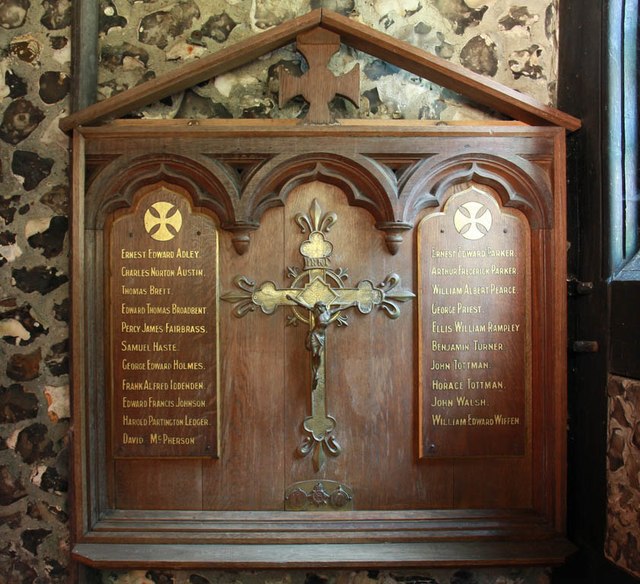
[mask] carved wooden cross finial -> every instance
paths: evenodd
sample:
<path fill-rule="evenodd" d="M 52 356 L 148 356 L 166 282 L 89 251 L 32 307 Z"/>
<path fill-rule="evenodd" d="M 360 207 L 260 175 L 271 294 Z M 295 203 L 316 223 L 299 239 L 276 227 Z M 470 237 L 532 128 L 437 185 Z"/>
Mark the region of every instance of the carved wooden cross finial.
<path fill-rule="evenodd" d="M 309 103 L 309 109 L 306 120 L 310 123 L 322 124 L 332 122 L 333 118 L 330 112 L 328 104 L 337 94 L 349 100 L 358 107 L 360 92 L 359 86 L 360 76 L 358 64 L 347 73 L 337 78 L 328 68 L 329 59 L 340 49 L 340 36 L 321 28 L 317 28 L 309 32 L 301 34 L 297 37 L 297 48 L 305 57 L 310 68 L 302 77 L 294 77 L 281 67 L 280 74 L 280 85 L 279 106 L 283 107 L 293 97 L 300 95 Z"/>

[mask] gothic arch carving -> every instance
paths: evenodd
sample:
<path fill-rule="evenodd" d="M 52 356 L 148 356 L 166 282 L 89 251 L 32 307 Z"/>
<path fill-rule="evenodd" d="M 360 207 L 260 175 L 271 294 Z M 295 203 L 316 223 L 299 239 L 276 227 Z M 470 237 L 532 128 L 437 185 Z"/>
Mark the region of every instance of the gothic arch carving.
<path fill-rule="evenodd" d="M 164 153 L 144 156 L 132 159 L 122 156 L 109 163 L 97 172 L 87 189 L 87 227 L 101 229 L 106 216 L 116 208 L 131 205 L 135 193 L 144 186 L 159 182 L 175 184 L 187 190 L 193 198 L 195 204 L 209 209 L 218 216 L 223 226 L 236 222 L 236 205 L 239 189 L 238 179 L 230 168 L 223 164 L 205 157 L 191 158 L 174 154 Z"/>
<path fill-rule="evenodd" d="M 284 205 L 289 193 L 296 187 L 307 182 L 320 181 L 337 186 L 346 194 L 349 204 L 366 209 L 376 221 L 376 227 L 386 233 L 386 242 L 390 252 L 395 253 L 402 240 L 400 232 L 411 227 L 397 218 L 394 203 L 397 199 L 398 183 L 395 174 L 388 168 L 370 158 L 360 155 L 349 157 L 328 152 L 318 152 L 299 155 L 282 155 L 275 157 L 254 170 L 243 189 L 241 200 L 242 216 L 246 222 L 254 224 L 259 222 L 261 216 L 268 208 Z"/>
<path fill-rule="evenodd" d="M 347 196 L 350 204 L 364 208 L 370 212 L 377 220 L 392 220 L 393 212 L 391 201 L 396 197 L 397 182 L 392 172 L 374 161 L 363 156 L 347 157 L 333 153 L 321 152 L 294 156 L 286 154 L 275 157 L 256 169 L 243 190 L 243 211 L 247 217 L 258 219 L 267 208 L 284 204 L 288 195 L 293 189 L 301 184 L 317 180 L 337 186 L 343 190 Z"/>
<path fill-rule="evenodd" d="M 400 200 L 404 202 L 402 220 L 413 223 L 417 215 L 422 209 L 443 204 L 444 193 L 452 186 L 464 182 L 472 181 L 492 187 L 499 194 L 503 206 L 516 208 L 524 213 L 533 229 L 552 228 L 554 219 L 552 191 L 549 178 L 541 168 L 520 157 L 502 157 L 489 154 L 473 153 L 467 153 L 451 157 L 446 155 L 436 156 L 416 166 L 412 173 L 406 176 L 400 186 Z"/>

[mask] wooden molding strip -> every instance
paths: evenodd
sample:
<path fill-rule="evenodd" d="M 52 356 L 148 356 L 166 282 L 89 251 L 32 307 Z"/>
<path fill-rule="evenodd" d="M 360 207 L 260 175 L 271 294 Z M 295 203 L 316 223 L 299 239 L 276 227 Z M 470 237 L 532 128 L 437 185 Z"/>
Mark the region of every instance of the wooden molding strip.
<path fill-rule="evenodd" d="M 392 37 L 329 10 L 318 9 L 198 60 L 181 66 L 175 70 L 99 102 L 61 119 L 60 128 L 65 132 L 81 125 L 93 124 L 110 117 L 117 117 L 251 62 L 266 53 L 282 47 L 294 41 L 298 35 L 319 26 L 340 35 L 341 42 L 433 82 L 519 121 L 532 125 L 556 125 L 573 132 L 581 127 L 580 120 L 555 108 L 547 106 L 526 95 Z"/>
<path fill-rule="evenodd" d="M 550 137 L 564 130 L 556 126 L 531 126 L 522 122 L 510 121 L 479 120 L 441 122 L 434 120 L 401 120 L 339 119 L 336 123 L 327 125 L 302 125 L 298 119 L 227 119 L 213 118 L 196 120 L 184 119 L 118 119 L 104 125 L 84 126 L 76 128 L 82 135 L 91 140 L 112 139 L 174 139 L 205 140 L 212 137 L 239 137 L 244 136 L 272 138 L 279 137 L 333 137 L 358 138 L 377 137 L 383 135 L 387 138 L 413 136 L 418 137 L 472 136 L 477 137 L 488 136 L 496 138 L 505 136 L 538 137 Z"/>
<path fill-rule="evenodd" d="M 203 568 L 243 569 L 248 568 L 335 568 L 376 567 L 380 568 L 423 567 L 495 566 L 524 565 L 552 566 L 563 563 L 568 555 L 575 551 L 575 547 L 562 537 L 539 541 L 522 541 L 460 542 L 352 544 L 235 545 L 121 544 L 77 544 L 72 551 L 72 557 L 81 563 L 98 568 Z"/>

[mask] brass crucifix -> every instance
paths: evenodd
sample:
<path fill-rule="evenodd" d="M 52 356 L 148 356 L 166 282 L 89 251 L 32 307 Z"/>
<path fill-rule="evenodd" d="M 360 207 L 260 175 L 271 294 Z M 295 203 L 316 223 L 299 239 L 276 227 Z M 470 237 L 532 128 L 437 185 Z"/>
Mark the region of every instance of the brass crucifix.
<path fill-rule="evenodd" d="M 412 292 L 399 289 L 400 277 L 395 274 L 388 275 L 382 283 L 375 285 L 369 280 L 363 280 L 354 287 L 346 287 L 347 270 L 330 268 L 330 262 L 333 246 L 325 237 L 337 219 L 336 213 L 323 214 L 318 201 L 314 199 L 308 214 L 298 214 L 295 218 L 303 233 L 309 231 L 309 237 L 300 246 L 300 252 L 304 259 L 304 269 L 289 267 L 288 271 L 293 280 L 291 288 L 278 288 L 271 280 L 258 285 L 244 276 L 237 277 L 235 283 L 239 290 L 222 295 L 223 300 L 235 303 L 234 314 L 241 318 L 258 307 L 266 314 L 272 314 L 278 306 L 291 306 L 293 313 L 289 323 L 296 324 L 299 320 L 310 325 L 305 346 L 311 355 L 311 415 L 304 419 L 303 427 L 307 434 L 298 448 L 299 454 L 306 456 L 312 453 L 314 469 L 318 472 L 323 468 L 327 455 L 339 456 L 341 448 L 333 433 L 337 421 L 326 412 L 326 333 L 330 324 L 347 325 L 347 319 L 343 312 L 346 308 L 355 307 L 363 314 L 368 314 L 376 306 L 384 309 L 390 318 L 397 318 L 400 314 L 399 302 L 404 302 L 414 297 Z"/>

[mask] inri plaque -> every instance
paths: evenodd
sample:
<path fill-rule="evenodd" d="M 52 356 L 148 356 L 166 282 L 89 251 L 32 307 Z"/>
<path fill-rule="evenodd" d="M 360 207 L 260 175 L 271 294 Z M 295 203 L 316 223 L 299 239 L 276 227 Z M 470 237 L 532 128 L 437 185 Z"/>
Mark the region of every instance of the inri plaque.
<path fill-rule="evenodd" d="M 108 226 L 109 290 L 108 310 L 110 377 L 111 448 L 114 458 L 141 457 L 208 457 L 217 455 L 218 445 L 217 435 L 218 347 L 217 339 L 218 243 L 216 224 L 211 216 L 194 210 L 187 194 L 166 185 L 157 185 L 139 194 L 132 208 L 118 211 Z"/>
<path fill-rule="evenodd" d="M 492 195 L 476 187 L 471 187 L 450 197 L 443 212 L 429 214 L 419 226 L 420 347 L 421 456 L 445 457 L 520 455 L 525 453 L 530 379 L 530 231 L 525 217 L 517 211 L 502 209 Z"/>

